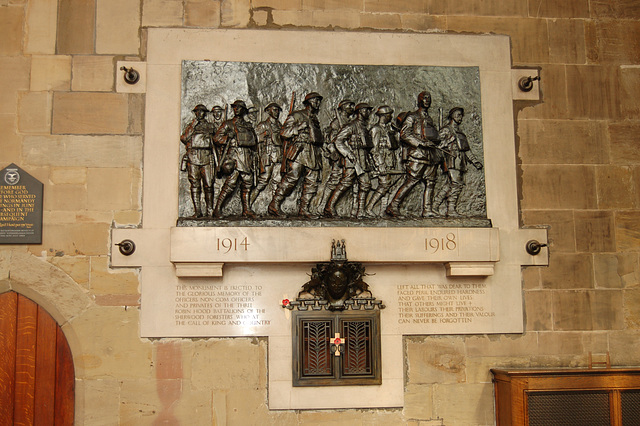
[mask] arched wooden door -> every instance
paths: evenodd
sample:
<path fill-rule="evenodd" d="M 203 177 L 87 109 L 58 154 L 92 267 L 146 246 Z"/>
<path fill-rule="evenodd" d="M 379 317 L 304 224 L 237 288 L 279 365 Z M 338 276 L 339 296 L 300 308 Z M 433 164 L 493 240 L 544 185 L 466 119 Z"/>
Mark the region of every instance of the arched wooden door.
<path fill-rule="evenodd" d="M 14 292 L 0 293 L 0 425 L 72 425 L 74 420 L 74 370 L 72 356 L 66 339 L 61 329 L 53 318 L 41 307 L 29 299 Z"/>

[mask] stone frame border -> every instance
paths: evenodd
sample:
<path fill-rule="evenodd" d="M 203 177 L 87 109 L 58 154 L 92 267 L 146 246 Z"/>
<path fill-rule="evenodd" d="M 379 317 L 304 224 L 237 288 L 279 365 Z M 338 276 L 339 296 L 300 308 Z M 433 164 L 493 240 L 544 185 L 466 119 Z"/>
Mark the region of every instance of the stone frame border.
<path fill-rule="evenodd" d="M 547 243 L 547 229 L 519 229 L 513 99 L 523 99 L 512 87 L 523 70 L 512 70 L 509 37 L 487 35 L 415 34 L 343 32 L 170 29 L 149 29 L 147 50 L 143 201 L 142 229 L 112 229 L 111 261 L 113 267 L 142 267 L 142 291 L 141 336 L 146 337 L 176 336 L 156 324 L 151 309 L 159 310 L 158 279 L 176 283 L 180 277 L 222 277 L 223 264 L 230 263 L 239 267 L 249 264 L 260 270 L 260 264 L 304 263 L 328 260 L 328 252 L 321 259 L 316 247 L 292 260 L 287 257 L 222 259 L 212 254 L 203 257 L 180 242 L 193 239 L 204 248 L 220 228 L 175 228 L 178 217 L 178 194 L 181 61 L 186 60 L 264 61 L 276 62 L 456 66 L 479 66 L 481 86 L 487 214 L 493 225 L 489 231 L 497 234 L 498 240 L 482 258 L 429 259 L 398 256 L 375 260 L 380 265 L 395 263 L 414 265 L 421 263 L 446 264 L 447 276 L 463 275 L 481 277 L 509 302 L 509 306 L 502 309 L 502 320 L 487 328 L 484 333 L 519 333 L 523 332 L 522 309 L 521 265 L 548 265 L 547 247 L 536 257 L 525 252 L 526 242 L 533 239 Z M 387 373 L 383 372 L 383 385 L 369 393 L 361 388 L 325 389 L 292 389 L 284 370 L 291 371 L 286 357 L 274 351 L 290 345 L 290 335 L 269 335 L 269 405 L 270 409 L 396 407 L 403 405 L 403 375 L 402 334 L 420 334 L 398 332 L 381 336 L 387 347 Z M 115 244 L 124 239 L 134 240 L 138 248 L 132 256 L 121 256 Z M 348 241 L 350 260 L 366 262 L 370 252 Z M 340 228 L 315 229 L 314 237 L 340 238 Z M 252 231 L 259 238 L 261 228 L 229 228 L 242 235 Z M 474 244 L 486 237 L 487 229 L 481 229 L 469 240 Z M 181 336 L 216 336 L 220 334 L 194 331 Z M 358 233 L 376 233 L 373 228 L 356 228 Z M 474 333 L 478 330 L 461 330 L 456 333 Z M 345 233 L 353 232 L 350 228 L 342 228 Z"/>

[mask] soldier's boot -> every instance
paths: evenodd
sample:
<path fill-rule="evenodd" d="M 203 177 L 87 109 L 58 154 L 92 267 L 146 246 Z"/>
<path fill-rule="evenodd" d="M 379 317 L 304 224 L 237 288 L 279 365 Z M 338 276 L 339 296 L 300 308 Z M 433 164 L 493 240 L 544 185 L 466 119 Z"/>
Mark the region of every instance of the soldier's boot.
<path fill-rule="evenodd" d="M 298 216 L 306 218 L 313 219 L 317 218 L 317 215 L 313 214 L 309 209 L 310 203 L 313 197 L 314 193 L 303 193 L 300 199 L 300 204 L 298 214 Z"/>
<path fill-rule="evenodd" d="M 447 203 L 447 211 L 446 216 L 449 217 L 461 217 L 456 210 L 456 207 L 459 196 L 463 189 L 462 185 L 454 185 L 451 190 Z"/>
<path fill-rule="evenodd" d="M 205 196 L 206 212 L 206 216 L 208 217 L 212 217 L 213 215 L 213 199 L 214 195 L 213 192 L 213 188 L 209 189 L 211 190 L 205 190 L 204 194 Z"/>
<path fill-rule="evenodd" d="M 341 186 L 337 186 L 331 193 L 325 205 L 323 212 L 323 216 L 328 218 L 332 218 L 337 217 L 336 205 L 340 197 L 346 189 Z"/>
<path fill-rule="evenodd" d="M 367 205 L 366 211 L 366 215 L 369 217 L 375 217 L 376 215 L 374 211 L 375 206 L 380 200 L 384 195 L 383 193 L 376 191 L 374 191 Z"/>
<path fill-rule="evenodd" d="M 203 217 L 203 213 L 202 213 L 200 196 L 201 194 L 199 190 L 192 190 L 191 192 L 191 196 L 194 207 L 195 212 L 194 217 L 199 218 Z"/>
<path fill-rule="evenodd" d="M 318 211 L 320 214 L 324 214 L 324 211 L 322 210 L 326 205 L 328 201 L 332 191 L 333 190 L 326 186 L 325 187 L 320 200 L 318 204 Z"/>
<path fill-rule="evenodd" d="M 249 205 L 253 207 L 253 205 L 260 194 L 266 187 L 268 185 L 264 184 L 266 185 L 259 185 L 254 188 L 251 192 L 250 194 Z"/>
<path fill-rule="evenodd" d="M 250 188 L 242 188 L 241 192 L 242 212 L 242 216 L 252 219 L 258 218 L 257 216 L 251 208 L 250 201 Z"/>
<path fill-rule="evenodd" d="M 324 215 L 324 209 L 331 195 L 334 191 L 338 185 L 340 180 L 340 175 L 335 174 L 332 166 L 330 172 L 329 177 L 323 186 L 323 190 L 322 195 L 317 208 L 320 215 Z"/>
<path fill-rule="evenodd" d="M 396 193 L 392 200 L 387 207 L 385 212 L 388 216 L 395 217 L 400 217 L 400 205 L 402 201 L 410 191 L 416 185 L 408 178 L 401 186 Z"/>
<path fill-rule="evenodd" d="M 434 212 L 437 212 L 439 215 L 440 207 L 444 201 L 444 200 L 449 198 L 451 191 L 451 189 L 448 185 L 445 189 L 445 187 L 441 188 L 434 198 L 432 207 Z"/>
<path fill-rule="evenodd" d="M 362 190 L 358 192 L 357 201 L 357 205 L 356 218 L 359 219 L 363 219 L 369 217 L 373 217 L 369 215 L 368 215 L 366 210 L 365 209 L 367 195 L 367 191 L 362 191 Z"/>
<path fill-rule="evenodd" d="M 284 200 L 285 196 L 284 189 L 281 189 L 280 185 L 275 192 L 271 201 L 267 209 L 267 213 L 271 216 L 280 217 L 284 216 L 284 214 L 281 210 L 281 205 Z"/>
<path fill-rule="evenodd" d="M 257 187 L 252 191 L 250 192 L 249 201 L 249 205 L 252 206 L 255 202 L 259 194 Z"/>
<path fill-rule="evenodd" d="M 213 217 L 220 217 L 222 209 L 227 199 L 233 192 L 234 188 L 230 186 L 226 181 L 222 187 L 216 203 L 215 207 L 213 211 Z"/>
<path fill-rule="evenodd" d="M 439 213 L 433 210 L 433 203 L 435 182 L 427 182 L 425 191 L 424 195 L 424 199 L 422 217 L 432 218 L 436 217 L 440 217 Z"/>

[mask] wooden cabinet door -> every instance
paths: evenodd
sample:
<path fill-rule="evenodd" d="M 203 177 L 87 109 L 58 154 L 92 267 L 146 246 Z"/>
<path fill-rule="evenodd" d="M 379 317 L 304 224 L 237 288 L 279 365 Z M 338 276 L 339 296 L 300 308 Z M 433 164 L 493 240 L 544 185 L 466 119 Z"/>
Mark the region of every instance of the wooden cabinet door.
<path fill-rule="evenodd" d="M 44 309 L 29 299 L 14 292 L 0 293 L 0 425 L 72 425 L 74 420 L 74 370 L 72 358 L 68 343 L 60 327 Z"/>

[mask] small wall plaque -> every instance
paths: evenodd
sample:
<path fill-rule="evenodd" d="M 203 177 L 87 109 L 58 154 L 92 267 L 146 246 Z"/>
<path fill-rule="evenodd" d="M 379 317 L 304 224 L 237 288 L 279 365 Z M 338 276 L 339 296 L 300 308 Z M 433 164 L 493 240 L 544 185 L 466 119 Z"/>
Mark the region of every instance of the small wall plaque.
<path fill-rule="evenodd" d="M 0 171 L 0 244 L 42 244 L 43 196 L 43 184 L 16 165 L 12 164 Z"/>

